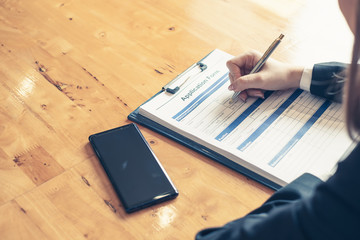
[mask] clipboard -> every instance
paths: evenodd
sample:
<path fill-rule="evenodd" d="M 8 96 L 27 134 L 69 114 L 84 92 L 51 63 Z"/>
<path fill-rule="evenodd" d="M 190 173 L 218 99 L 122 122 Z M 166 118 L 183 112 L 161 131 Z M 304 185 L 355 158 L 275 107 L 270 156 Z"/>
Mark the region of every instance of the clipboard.
<path fill-rule="evenodd" d="M 274 190 L 277 190 L 281 188 L 281 186 L 266 178 L 250 170 L 214 151 L 166 127 L 154 121 L 139 114 L 139 107 L 128 115 L 128 119 L 150 129 L 183 145 L 227 167 L 245 176 L 270 188 Z M 176 89 L 173 86 L 177 86 L 176 82 L 187 73 L 192 70 L 195 66 L 201 66 L 202 61 L 213 52 L 211 52 L 198 62 L 192 65 L 162 88 L 162 89 L 148 100 L 145 103 L 164 91 L 166 91 L 167 86 L 172 85 L 171 89 Z"/>

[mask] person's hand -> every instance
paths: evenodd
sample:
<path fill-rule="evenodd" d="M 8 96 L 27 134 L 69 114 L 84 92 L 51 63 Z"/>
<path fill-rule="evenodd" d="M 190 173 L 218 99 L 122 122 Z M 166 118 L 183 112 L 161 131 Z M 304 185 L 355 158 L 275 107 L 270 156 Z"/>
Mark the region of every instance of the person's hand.
<path fill-rule="evenodd" d="M 282 63 L 270 58 L 266 62 L 258 73 L 249 74 L 262 55 L 259 53 L 254 51 L 250 51 L 227 61 L 227 66 L 229 70 L 229 76 L 231 84 L 228 88 L 229 90 L 237 92 L 241 91 L 239 98 L 244 101 L 250 96 L 264 98 L 264 90 L 280 90 L 299 87 L 303 69 L 304 68 L 288 64 Z"/>

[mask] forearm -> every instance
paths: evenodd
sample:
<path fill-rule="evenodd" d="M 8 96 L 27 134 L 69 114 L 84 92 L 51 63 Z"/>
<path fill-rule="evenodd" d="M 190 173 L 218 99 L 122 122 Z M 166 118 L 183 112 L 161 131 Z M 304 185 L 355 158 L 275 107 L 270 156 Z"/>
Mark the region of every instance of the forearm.
<path fill-rule="evenodd" d="M 269 235 L 276 239 L 295 239 L 295 235 L 299 240 L 304 238 L 301 228 L 298 224 L 297 216 L 298 216 L 297 212 L 302 205 L 301 201 L 305 198 L 309 198 L 313 193 L 314 190 L 322 181 L 316 177 L 310 174 L 305 174 L 275 193 L 260 207 L 244 217 L 229 223 L 222 227 L 203 230 L 196 237 L 197 240 L 205 240 L 209 239 L 214 240 L 219 239 L 255 239 L 259 240 L 264 239 L 269 239 Z"/>

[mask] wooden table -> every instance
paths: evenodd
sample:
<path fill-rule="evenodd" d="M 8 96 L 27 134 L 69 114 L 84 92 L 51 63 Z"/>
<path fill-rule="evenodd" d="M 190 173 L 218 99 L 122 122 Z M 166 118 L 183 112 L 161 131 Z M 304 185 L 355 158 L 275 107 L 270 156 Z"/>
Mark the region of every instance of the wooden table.
<path fill-rule="evenodd" d="M 218 48 L 235 55 L 251 49 L 263 52 L 280 33 L 286 34 L 283 42 L 272 56 L 276 59 L 296 64 L 308 64 L 321 61 L 348 61 L 350 54 L 352 37 L 339 11 L 336 0 L 295 1 L 281 0 L 211 0 L 207 1 L 193 0 L 137 0 L 109 0 L 105 1 L 87 0 L 31 0 L 0 0 L 0 239 L 193 239 L 196 233 L 203 228 L 223 225 L 227 222 L 244 215 L 260 205 L 271 195 L 273 191 L 193 151 L 146 128 L 139 127 L 180 192 L 177 199 L 131 214 L 125 213 L 88 141 L 88 135 L 129 123 L 127 115 L 159 90 L 162 86 L 213 49 Z"/>

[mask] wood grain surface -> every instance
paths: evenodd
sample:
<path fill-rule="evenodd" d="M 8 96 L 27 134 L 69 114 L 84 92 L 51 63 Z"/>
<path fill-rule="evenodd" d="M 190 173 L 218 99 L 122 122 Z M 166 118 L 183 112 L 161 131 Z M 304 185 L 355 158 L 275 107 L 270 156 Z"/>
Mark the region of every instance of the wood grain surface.
<path fill-rule="evenodd" d="M 272 194 L 271 190 L 189 149 L 146 128 L 139 127 L 181 194 L 176 199 L 132 214 L 125 213 L 88 141 L 91 134 L 130 123 L 127 119 L 128 114 L 153 95 L 164 85 L 192 64 L 217 47 L 234 55 L 253 49 L 263 52 L 281 32 L 285 35 L 283 42 L 272 56 L 281 61 L 304 65 L 322 61 L 349 61 L 352 44 L 352 37 L 340 12 L 336 0 L 210 0 L 206 1 L 194 0 L 109 0 L 105 1 L 87 0 L 0 0 L 0 239 L 193 239 L 196 233 L 203 228 L 219 226 L 246 214 L 260 205 Z"/>

